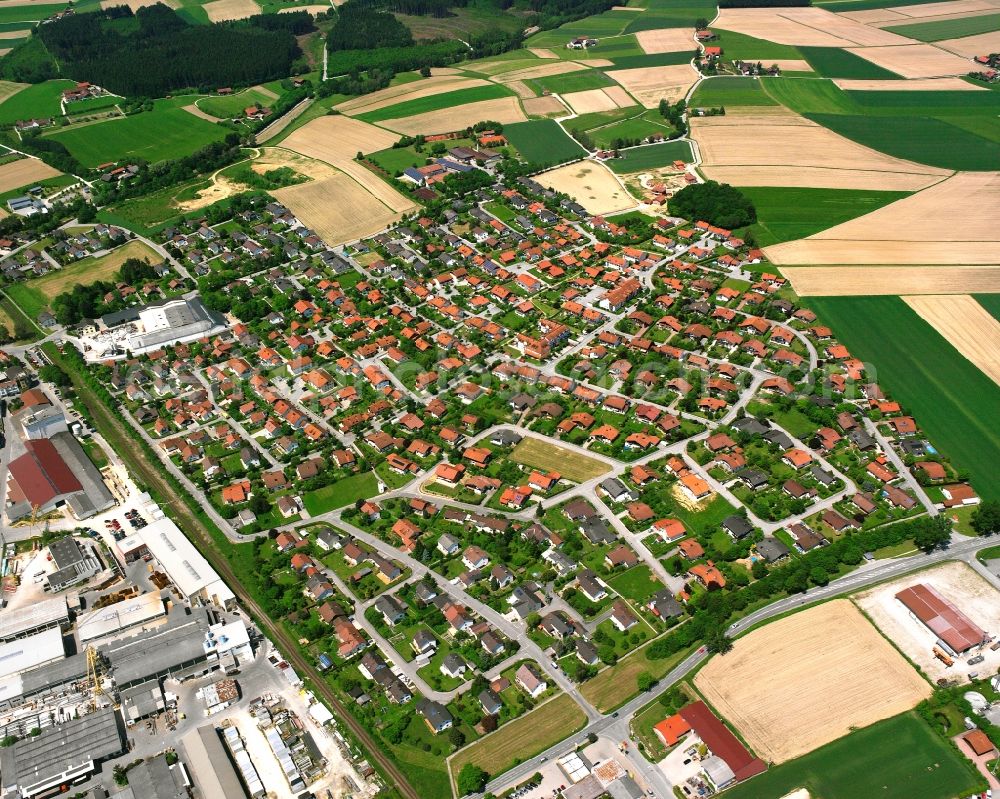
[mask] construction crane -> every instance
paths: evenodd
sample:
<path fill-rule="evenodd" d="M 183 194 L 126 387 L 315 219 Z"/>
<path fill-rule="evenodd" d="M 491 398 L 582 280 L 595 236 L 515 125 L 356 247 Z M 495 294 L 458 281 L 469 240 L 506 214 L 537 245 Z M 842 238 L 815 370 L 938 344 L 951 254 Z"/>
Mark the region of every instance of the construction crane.
<path fill-rule="evenodd" d="M 95 698 L 104 694 L 103 687 L 98 673 L 98 669 L 100 661 L 96 650 L 93 646 L 88 645 L 86 650 L 87 662 L 87 673 Z"/>

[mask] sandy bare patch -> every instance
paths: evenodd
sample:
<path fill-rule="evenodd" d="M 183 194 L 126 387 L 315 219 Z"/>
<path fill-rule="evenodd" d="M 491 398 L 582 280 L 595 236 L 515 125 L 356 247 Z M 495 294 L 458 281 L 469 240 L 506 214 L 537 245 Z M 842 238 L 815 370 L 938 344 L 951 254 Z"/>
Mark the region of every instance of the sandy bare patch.
<path fill-rule="evenodd" d="M 925 4 L 897 6 L 889 9 L 907 17 L 914 18 L 931 17 L 950 14 L 955 14 L 984 11 L 988 11 L 1000 7 L 1000 3 L 995 0 L 947 0 L 946 2 L 930 3 Z"/>
<path fill-rule="evenodd" d="M 357 97 L 338 104 L 335 108 L 342 113 L 360 112 L 372 110 L 419 97 L 428 96 L 465 87 L 467 85 L 485 85 L 488 81 L 452 75 L 436 76 L 383 89 L 370 94 Z"/>
<path fill-rule="evenodd" d="M 273 196 L 288 207 L 301 221 L 313 229 L 328 245 L 336 245 L 378 232 L 402 216 L 389 209 L 348 175 L 339 174 L 327 178 L 272 191 Z"/>
<path fill-rule="evenodd" d="M 812 264 L 922 264 L 933 263 L 963 265 L 1000 264 L 997 242 L 1000 238 L 1000 172 L 963 172 L 918 193 L 804 239 L 767 248 L 768 255 L 775 264 L 807 265 Z"/>
<path fill-rule="evenodd" d="M 957 77 L 942 77 L 940 78 L 926 78 L 901 81 L 897 80 L 869 80 L 847 79 L 834 79 L 834 83 L 840 88 L 844 90 L 875 91 L 978 91 L 989 90 L 984 86 L 976 86 Z"/>
<path fill-rule="evenodd" d="M 313 179 L 322 179 L 337 174 L 337 170 L 327 163 L 301 154 L 283 147 L 264 147 L 259 149 L 259 155 L 252 160 L 250 164 L 252 170 L 261 174 L 280 167 L 287 167 L 300 174 Z"/>
<path fill-rule="evenodd" d="M 1000 293 L 1000 267 L 994 266 L 968 267 L 960 266 L 796 266 L 782 268 L 781 273 L 790 280 L 798 296 L 851 296 L 935 294 Z"/>
<path fill-rule="evenodd" d="M 10 52 L 11 52 L 12 48 L 0 48 L 0 57 L 4 56 L 5 55 Z"/>
<path fill-rule="evenodd" d="M 692 134 L 701 149 L 704 173 L 712 179 L 744 186 L 794 186 L 824 188 L 850 188 L 916 190 L 927 186 L 949 175 L 949 171 L 897 159 L 858 144 L 785 109 L 772 109 L 763 113 L 753 112 L 692 119 Z"/>
<path fill-rule="evenodd" d="M 613 6 L 611 10 L 614 11 L 625 11 L 642 12 L 646 10 L 645 8 L 641 7 L 619 6 Z"/>
<path fill-rule="evenodd" d="M 10 81 L 0 81 L 0 103 L 8 99 L 29 85 L 24 83 L 18 83 Z"/>
<path fill-rule="evenodd" d="M 585 66 L 572 61 L 562 61 L 558 62 L 552 62 L 506 72 L 494 79 L 500 82 L 508 82 L 518 80 L 526 80 L 575 72 L 589 68 Z"/>
<path fill-rule="evenodd" d="M 35 158 L 23 158 L 0 166 L 0 193 L 5 193 L 36 182 L 45 179 L 58 176 L 63 173 L 56 170 L 40 160 Z"/>
<path fill-rule="evenodd" d="M 924 78 L 954 75 L 964 75 L 970 71 L 970 65 L 967 60 L 929 44 L 915 43 L 907 45 L 847 48 L 847 50 L 877 65 L 907 78 Z"/>
<path fill-rule="evenodd" d="M 103 9 L 125 5 L 134 11 L 140 8 L 150 6 L 160 2 L 164 2 L 164 4 L 173 9 L 180 8 L 180 3 L 175 0 L 101 0 L 101 7 Z M 4 2 L 4 5 L 13 5 L 8 2 Z"/>
<path fill-rule="evenodd" d="M 299 11 L 305 11 L 314 16 L 331 10 L 332 6 L 328 4 L 326 5 L 316 4 L 318 5 L 310 5 L 296 6 L 279 9 L 278 14 L 291 13 Z"/>
<path fill-rule="evenodd" d="M 968 58 L 989 53 L 1000 52 L 1000 30 L 966 37 L 937 41 L 934 46 L 954 54 Z"/>
<path fill-rule="evenodd" d="M 805 59 L 778 59 L 776 60 L 766 60 L 766 66 L 776 65 L 780 70 L 788 72 L 814 72 L 812 67 Z"/>
<path fill-rule="evenodd" d="M 601 215 L 626 210 L 635 206 L 636 202 L 622 186 L 606 166 L 593 161 L 585 161 L 568 165 L 536 175 L 535 179 L 544 186 L 567 194 L 573 197 L 592 214 Z"/>
<path fill-rule="evenodd" d="M 567 113 L 568 109 L 554 96 L 545 96 L 541 97 L 524 99 L 521 103 L 526 114 L 533 116 L 561 116 Z"/>
<path fill-rule="evenodd" d="M 914 311 L 930 324 L 962 354 L 993 381 L 1000 386 L 1000 323 L 991 315 L 970 295 L 921 295 L 902 297 Z"/>
<path fill-rule="evenodd" d="M 24 37 L 29 31 L 23 30 L 18 30 L 0 31 L 0 40 L 7 39 L 16 39 Z"/>
<path fill-rule="evenodd" d="M 630 69 L 609 71 L 606 74 L 620 84 L 646 108 L 656 108 L 661 98 L 673 103 L 685 97 L 699 76 L 690 65 L 666 66 Z"/>
<path fill-rule="evenodd" d="M 187 212 L 201 209 L 220 201 L 250 189 L 251 187 L 239 182 L 218 175 L 214 175 L 208 187 L 199 191 L 196 197 L 176 203 L 176 207 L 183 212 Z"/>
<path fill-rule="evenodd" d="M 209 114 L 201 109 L 195 104 L 191 104 L 183 106 L 182 109 L 195 116 L 214 123 L 219 121 L 219 119 Z"/>
<path fill-rule="evenodd" d="M 529 52 L 539 58 L 546 59 L 555 59 L 560 57 L 550 49 L 542 48 L 527 48 Z"/>
<path fill-rule="evenodd" d="M 959 678 L 974 670 L 987 675 L 995 673 L 1000 665 L 1000 651 L 994 652 L 987 647 L 981 652 L 986 661 L 968 668 L 965 657 L 956 659 L 955 665 L 947 667 L 931 653 L 937 637 L 911 614 L 895 597 L 899 591 L 920 583 L 931 586 L 943 597 L 955 605 L 975 624 L 985 631 L 995 634 L 1000 627 L 1000 593 L 965 563 L 952 562 L 880 585 L 851 597 L 869 616 L 883 633 L 932 680 L 943 678 Z"/>
<path fill-rule="evenodd" d="M 668 28 L 665 29 L 642 31 L 636 33 L 636 38 L 643 51 L 648 54 L 654 54 L 672 52 L 695 51 L 697 47 L 691 28 Z"/>
<path fill-rule="evenodd" d="M 498 99 L 482 101 L 398 119 L 386 120 L 378 123 L 384 127 L 407 135 L 429 134 L 458 131 L 484 120 L 490 120 L 505 124 L 525 121 L 526 117 L 516 96 Z"/>
<path fill-rule="evenodd" d="M 218 22 L 246 18 L 261 13 L 260 6 L 253 0 L 214 0 L 203 6 L 211 22 Z"/>
<path fill-rule="evenodd" d="M 507 84 L 508 88 L 515 92 L 520 99 L 528 99 L 536 97 L 535 91 L 523 81 L 514 81 Z"/>
<path fill-rule="evenodd" d="M 932 688 L 848 600 L 835 600 L 772 623 L 736 641 L 730 654 L 711 659 L 695 678 L 695 685 L 724 718 L 730 720 L 758 755 L 774 764 L 788 761 L 847 734 L 854 727 L 863 727 L 910 709 L 931 694 Z"/>
<path fill-rule="evenodd" d="M 793 8 L 723 9 L 712 26 L 783 44 L 809 46 L 849 47 L 853 45 L 876 46 L 898 45 L 912 43 L 910 39 L 857 22 L 843 15 L 839 15 L 814 7 Z"/>

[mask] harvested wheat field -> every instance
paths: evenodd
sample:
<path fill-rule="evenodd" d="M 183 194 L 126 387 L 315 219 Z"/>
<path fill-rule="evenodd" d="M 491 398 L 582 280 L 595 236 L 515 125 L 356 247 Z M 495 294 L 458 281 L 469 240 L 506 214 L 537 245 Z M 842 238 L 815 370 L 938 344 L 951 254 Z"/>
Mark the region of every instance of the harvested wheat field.
<path fill-rule="evenodd" d="M 781 274 L 790 280 L 797 296 L 854 296 L 938 294 L 1000 293 L 1000 266 L 865 266 L 794 266 L 782 267 Z"/>
<path fill-rule="evenodd" d="M 955 75 L 964 75 L 970 71 L 970 66 L 967 60 L 929 44 L 916 43 L 894 46 L 846 48 L 848 52 L 853 53 L 876 65 L 907 78 L 926 78 Z"/>
<path fill-rule="evenodd" d="M 336 110 L 346 114 L 367 112 L 410 100 L 471 87 L 487 85 L 488 80 L 452 75 L 442 75 L 389 87 L 345 101 L 335 106 Z"/>
<path fill-rule="evenodd" d="M 538 58 L 547 59 L 555 59 L 560 57 L 550 49 L 540 48 L 527 48 L 527 50 Z"/>
<path fill-rule="evenodd" d="M 195 104 L 191 104 L 180 107 L 185 111 L 199 118 L 215 123 L 219 121 L 219 119 L 202 110 Z"/>
<path fill-rule="evenodd" d="M 521 103 L 526 114 L 533 116 L 562 116 L 568 113 L 568 109 L 554 96 L 545 96 L 541 97 L 524 99 Z"/>
<path fill-rule="evenodd" d="M 911 39 L 860 23 L 841 15 L 813 7 L 780 8 L 750 8 L 722 9 L 716 21 L 712 23 L 713 27 L 736 32 L 781 44 L 826 47 L 849 47 L 853 45 L 876 46 L 898 45 L 912 43 Z"/>
<path fill-rule="evenodd" d="M 383 127 L 407 135 L 443 133 L 462 130 L 481 121 L 488 120 L 506 124 L 524 121 L 527 119 L 516 96 L 476 102 L 451 108 L 419 114 L 404 118 L 384 120 L 379 123 Z"/>
<path fill-rule="evenodd" d="M 161 2 L 173 9 L 180 8 L 180 3 L 176 0 L 101 0 L 101 8 L 106 9 L 124 5 L 129 7 L 133 11 Z M 8 1 L 3 5 L 11 5 Z"/>
<path fill-rule="evenodd" d="M 535 91 L 523 81 L 514 81 L 506 84 L 509 89 L 515 92 L 518 97 L 522 99 L 528 99 L 533 98 L 537 95 Z"/>
<path fill-rule="evenodd" d="M 935 46 L 954 54 L 968 58 L 987 53 L 1000 52 L 1000 30 L 981 34 L 935 42 Z"/>
<path fill-rule="evenodd" d="M 613 110 L 624 107 L 635 106 L 634 102 L 620 86 L 603 89 L 597 89 L 563 94 L 562 99 L 578 114 L 583 114 Z"/>
<path fill-rule="evenodd" d="M 376 233 L 400 218 L 401 214 L 393 212 L 346 174 L 338 174 L 323 179 L 270 191 L 278 201 L 286 205 L 298 219 L 311 228 L 329 245 L 333 246 Z"/>
<path fill-rule="evenodd" d="M 863 727 L 910 709 L 931 694 L 932 688 L 848 600 L 840 599 L 800 612 L 767 625 L 735 641 L 730 653 L 712 658 L 693 680 L 695 685 L 722 716 L 730 721 L 759 757 L 776 764 L 796 758 L 847 734 L 852 728 Z"/>
<path fill-rule="evenodd" d="M 0 193 L 5 193 L 47 178 L 55 177 L 63 173 L 56 170 L 40 160 L 35 158 L 23 158 L 0 166 Z"/>
<path fill-rule="evenodd" d="M 840 17 L 841 16 L 866 25 L 877 25 L 880 23 L 884 23 L 888 25 L 905 23 L 909 18 L 908 16 L 892 9 L 871 9 L 851 12 L 839 12 Z"/>
<path fill-rule="evenodd" d="M 924 295 L 920 296 L 903 296 L 904 300 L 916 313 L 933 327 L 963 355 L 992 380 L 1000 386 L 1000 323 L 991 315 L 970 295 Z"/>
<path fill-rule="evenodd" d="M 766 248 L 767 255 L 775 264 L 804 265 L 924 264 L 929 263 L 976 265 L 1000 263 L 997 245 L 1000 240 L 1000 172 L 962 172 L 918 193 L 806 238 Z M 928 227 L 928 220 L 933 220 L 933 227 Z"/>
<path fill-rule="evenodd" d="M 902 5 L 889 9 L 910 18 L 918 18 L 935 17 L 943 15 L 966 14 L 988 11 L 1000 8 L 999 0 L 946 0 L 945 2 L 929 3 L 914 5 Z"/>
<path fill-rule="evenodd" d="M 546 63 L 526 68 L 522 68 L 509 71 L 495 77 L 495 81 L 506 83 L 513 81 L 533 79 L 552 76 L 580 71 L 589 67 L 570 61 L 559 61 Z"/>
<path fill-rule="evenodd" d="M 626 210 L 635 206 L 636 202 L 621 185 L 611 172 L 602 164 L 590 161 L 583 161 L 538 174 L 535 178 L 541 184 L 556 191 L 563 192 L 574 198 L 592 214 L 601 215 Z"/>
<path fill-rule="evenodd" d="M 219 22 L 246 18 L 261 13 L 260 6 L 253 0 L 214 0 L 203 7 L 211 22 Z"/>
<path fill-rule="evenodd" d="M 9 81 L 0 81 L 0 104 L 28 86 L 29 84 L 20 83 Z"/>
<path fill-rule="evenodd" d="M 787 72 L 793 71 L 796 72 L 814 72 L 812 67 L 805 59 L 777 59 L 775 60 L 766 60 L 766 66 L 776 65 L 781 70 Z"/>
<path fill-rule="evenodd" d="M 843 90 L 872 91 L 989 91 L 985 86 L 974 85 L 957 77 L 941 77 L 939 78 L 927 78 L 908 80 L 874 80 L 852 79 L 833 79 L 834 83 Z"/>
<path fill-rule="evenodd" d="M 642 31 L 636 33 L 636 38 L 643 51 L 648 54 L 655 54 L 673 52 L 693 51 L 698 48 L 690 28 L 666 28 L 666 29 Z"/>
<path fill-rule="evenodd" d="M 916 191 L 951 175 L 950 171 L 897 159 L 856 143 L 785 109 L 773 109 L 765 112 L 731 113 L 716 117 L 694 118 L 691 122 L 692 135 L 701 149 L 703 173 L 709 178 L 739 186 L 780 186 L 899 190 Z"/>
<path fill-rule="evenodd" d="M 305 11 L 314 16 L 331 10 L 331 5 L 320 5 L 309 5 L 288 7 L 279 9 L 277 13 L 291 13 L 299 11 Z"/>
<path fill-rule="evenodd" d="M 673 103 L 684 98 L 699 76 L 689 64 L 679 65 L 629 69 L 609 71 L 606 74 L 622 86 L 646 108 L 656 108 L 661 98 Z"/>
<path fill-rule="evenodd" d="M 963 680 L 971 671 L 986 675 L 995 674 L 1000 664 L 1000 650 L 993 651 L 986 647 L 980 651 L 986 662 L 971 665 L 967 664 L 967 657 L 957 658 L 953 666 L 947 667 L 932 654 L 937 636 L 913 617 L 904 605 L 894 597 L 901 591 L 920 583 L 933 587 L 943 598 L 958 607 L 975 625 L 994 635 L 1000 626 L 1000 592 L 964 562 L 950 562 L 878 585 L 852 596 L 855 603 L 865 611 L 882 633 L 886 636 L 932 680 L 943 678 Z"/>
<path fill-rule="evenodd" d="M 307 156 L 331 163 L 336 166 L 346 160 L 353 160 L 357 152 L 369 153 L 388 148 L 398 140 L 398 136 L 367 123 L 344 116 L 324 116 L 310 121 L 292 133 L 283 141 L 282 146 Z"/>

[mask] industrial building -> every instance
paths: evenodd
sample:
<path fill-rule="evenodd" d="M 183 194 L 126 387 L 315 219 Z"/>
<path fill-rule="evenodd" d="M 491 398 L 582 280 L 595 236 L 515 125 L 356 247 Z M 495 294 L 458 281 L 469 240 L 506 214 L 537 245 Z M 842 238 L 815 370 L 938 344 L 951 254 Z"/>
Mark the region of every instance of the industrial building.
<path fill-rule="evenodd" d="M 0 615 L 0 642 L 5 642 L 29 636 L 52 627 L 67 627 L 69 623 L 69 610 L 64 596 L 36 601 L 21 608 L 5 610 Z"/>
<path fill-rule="evenodd" d="M 75 584 L 91 578 L 102 570 L 103 565 L 92 544 L 88 543 L 82 544 L 72 537 L 68 536 L 50 544 L 49 551 L 56 568 L 54 572 L 48 574 L 46 580 L 51 590 L 58 592 Z"/>
<path fill-rule="evenodd" d="M 167 616 L 163 600 L 158 593 L 148 593 L 79 614 L 76 622 L 78 639 L 82 645 L 96 641 L 120 635 L 127 631 L 148 630 L 165 622 Z"/>
<path fill-rule="evenodd" d="M 62 632 L 57 626 L 29 636 L 0 644 L 0 680 L 25 673 L 65 658 L 66 652 Z"/>
<path fill-rule="evenodd" d="M 961 654 L 984 643 L 987 637 L 985 632 L 974 623 L 953 604 L 938 593 L 932 586 L 920 583 L 902 590 L 894 596 L 906 607 L 910 614 L 930 630 L 937 638 L 937 643 L 952 654 Z"/>
<path fill-rule="evenodd" d="M 190 600 L 196 598 L 213 603 L 227 609 L 235 606 L 235 595 L 191 542 L 169 518 L 164 517 L 139 530 L 136 534 L 184 597 Z"/>
<path fill-rule="evenodd" d="M 20 427 L 23 439 L 30 440 L 47 439 L 60 432 L 65 432 L 69 430 L 65 417 L 62 411 L 50 404 L 40 404 L 23 408 L 14 415 L 14 421 Z"/>
<path fill-rule="evenodd" d="M 238 776 L 227 755 L 220 738 L 214 726 L 209 724 L 200 727 L 186 734 L 181 741 L 187 756 L 186 762 L 191 772 L 194 783 L 203 796 L 215 799 L 246 799 L 246 794 Z"/>
<path fill-rule="evenodd" d="M 735 781 L 742 781 L 765 771 L 767 767 L 763 761 L 754 757 L 740 741 L 711 710 L 703 701 L 697 701 L 682 707 L 678 714 L 699 737 L 711 753 L 710 757 L 703 759 L 701 765 L 705 774 L 718 791 Z"/>
<path fill-rule="evenodd" d="M 99 329 L 89 329 L 81 333 L 87 358 L 101 360 L 123 356 L 129 352 L 136 355 L 181 342 L 192 341 L 221 332 L 228 327 L 223 316 L 207 308 L 198 296 L 187 298 L 177 297 L 144 306 L 129 308 L 102 316 Z"/>
<path fill-rule="evenodd" d="M 124 753 L 125 743 L 117 712 L 111 708 L 104 708 L 87 715 L 45 729 L 38 735 L 26 738 L 0 750 L 0 787 L 4 796 L 11 795 L 27 799 L 56 791 L 62 786 L 71 784 L 94 773 L 100 763 Z"/>

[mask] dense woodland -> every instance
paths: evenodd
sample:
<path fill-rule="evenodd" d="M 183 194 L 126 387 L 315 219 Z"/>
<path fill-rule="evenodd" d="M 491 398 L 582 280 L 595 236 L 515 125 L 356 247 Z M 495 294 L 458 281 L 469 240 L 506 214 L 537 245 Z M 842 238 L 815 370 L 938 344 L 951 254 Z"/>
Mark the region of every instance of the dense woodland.
<path fill-rule="evenodd" d="M 700 184 L 693 184 L 682 189 L 669 200 L 669 209 L 671 214 L 694 220 L 704 220 L 721 227 L 733 229 L 751 224 L 756 221 L 756 211 L 751 201 L 737 189 L 728 184 L 710 181 Z"/>
<path fill-rule="evenodd" d="M 292 75 L 301 53 L 294 36 L 312 28 L 312 21 L 306 12 L 278 15 L 259 15 L 248 20 L 210 25 L 191 25 L 166 6 L 159 4 L 132 12 L 128 7 L 118 7 L 99 12 L 72 15 L 37 28 L 37 34 L 0 60 L 0 76 L 10 80 L 37 82 L 58 76 L 95 83 L 120 94 L 136 97 L 160 97 L 179 89 L 193 87 L 208 89 L 229 85 L 249 85 Z"/>

